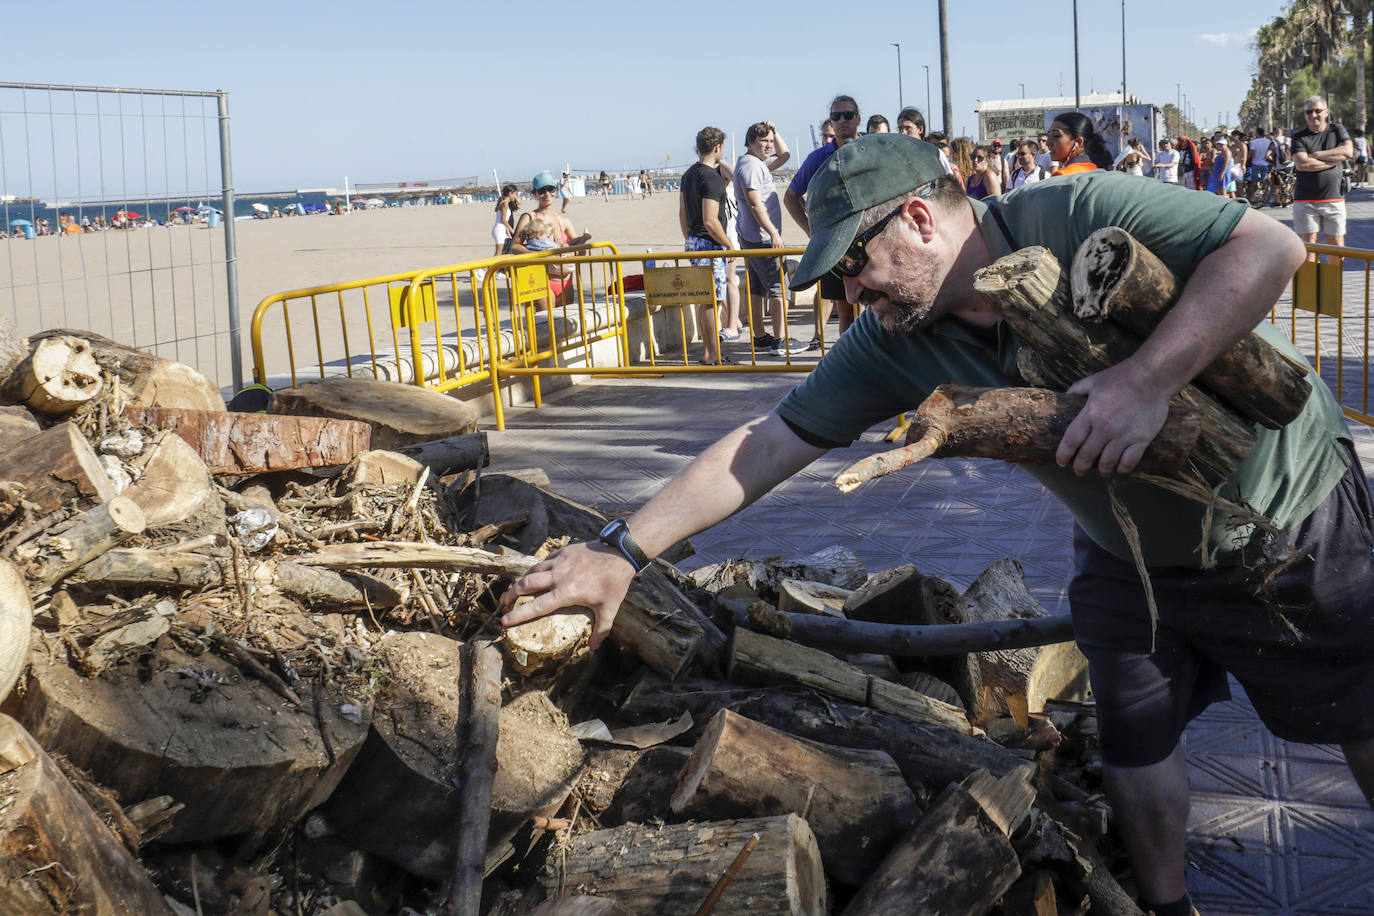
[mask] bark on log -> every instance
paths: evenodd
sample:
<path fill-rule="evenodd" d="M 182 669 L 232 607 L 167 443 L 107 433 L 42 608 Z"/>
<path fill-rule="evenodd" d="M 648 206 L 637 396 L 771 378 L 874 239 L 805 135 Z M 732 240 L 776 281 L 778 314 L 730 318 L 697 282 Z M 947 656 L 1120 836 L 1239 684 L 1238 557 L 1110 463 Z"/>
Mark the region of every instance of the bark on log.
<path fill-rule="evenodd" d="M 17 482 L 25 487 L 24 498 L 37 506 L 40 514 L 52 513 L 69 500 L 78 500 L 86 504 L 103 502 L 115 496 L 114 487 L 95 452 L 74 423 L 64 422 L 23 441 L 20 446 L 0 454 L 0 480 Z"/>
<path fill-rule="evenodd" d="M 743 683 L 794 684 L 812 688 L 840 699 L 869 706 L 915 723 L 937 725 L 965 735 L 972 731 L 963 710 L 918 694 L 900 685 L 873 677 L 823 651 L 737 628 L 730 642 L 727 672 L 732 679 Z"/>
<path fill-rule="evenodd" d="M 155 650 L 145 673 L 125 666 L 97 678 L 84 678 L 71 669 L 55 639 L 35 639 L 26 691 L 7 699 L 4 710 L 20 721 L 49 752 L 61 754 L 127 800 L 169 795 L 186 805 L 163 838 L 170 842 L 194 842 L 248 833 L 260 834 L 298 819 L 328 797 L 357 753 L 367 733 L 367 723 L 355 724 L 338 714 L 344 698 L 329 688 L 316 716 L 308 693 L 301 708 L 290 706 L 264 683 L 243 676 L 237 668 L 211 652 L 194 658 L 173 648 Z M 322 725 L 328 732 L 328 746 L 319 734 Z"/>
<path fill-rule="evenodd" d="M 304 417 L 282 417 L 263 414 L 148 407 L 129 407 L 124 415 L 131 420 L 157 429 L 174 431 L 194 449 L 212 473 L 234 475 L 294 469 L 346 465 L 359 453 L 366 450 L 370 432 L 366 424 L 345 420 Z"/>
<path fill-rule="evenodd" d="M 432 478 L 437 479 L 460 471 L 488 467 L 490 460 L 487 433 L 483 431 L 462 434 L 395 448 L 394 451 L 413 459 L 430 468 Z"/>
<path fill-rule="evenodd" d="M 21 572 L 7 559 L 0 557 L 0 703 L 8 696 L 24 667 L 28 664 L 30 639 L 33 616 L 33 607 L 26 582 Z"/>
<path fill-rule="evenodd" d="M 1042 357 L 1043 364 L 1054 367 L 1058 382 L 1078 379 L 1129 359 L 1138 346 L 1138 340 L 1119 326 L 1084 322 L 1072 313 L 1067 275 L 1046 248 L 1030 247 L 1014 253 L 977 272 L 974 283 L 976 290 L 994 305 L 1012 330 Z M 1256 438 L 1252 425 L 1197 387 L 1188 385 L 1172 402 L 1197 412 L 1202 420 L 1201 434 L 1189 463 L 1213 486 L 1227 479 L 1254 448 Z"/>
<path fill-rule="evenodd" d="M 913 825 L 919 814 L 916 799 L 890 755 L 881 751 L 850 749 L 804 740 L 723 709 L 713 716 L 682 773 L 670 804 L 675 812 L 701 820 L 795 813 L 805 817 L 815 835 L 827 873 L 846 884 L 859 884 L 874 870 L 894 841 Z"/>
<path fill-rule="evenodd" d="M 650 567 L 636 577 L 618 613 L 611 634 L 619 646 L 633 652 L 654 670 L 674 678 L 685 671 L 699 655 L 705 634 L 699 620 L 710 620 L 657 569 Z M 536 562 L 532 557 L 494 553 L 474 548 L 400 542 L 373 542 L 367 543 L 329 545 L 292 561 L 306 565 L 340 569 L 365 568 L 431 568 L 517 578 Z"/>
<path fill-rule="evenodd" d="M 30 580 L 32 592 L 39 593 L 45 591 L 87 563 L 144 531 L 146 524 L 142 511 L 134 501 L 126 497 L 117 496 L 73 519 L 64 526 L 50 531 L 16 549 L 15 554 L 21 561 Z"/>
<path fill-rule="evenodd" d="M 65 416 L 96 397 L 102 389 L 102 375 L 89 343 L 74 337 L 59 336 L 35 341 L 31 351 L 11 372 L 0 387 L 0 397 L 7 403 L 22 404 L 46 416 Z"/>
<path fill-rule="evenodd" d="M 957 784 L 950 785 L 887 858 L 845 909 L 844 916 L 864 916 L 881 913 L 919 913 L 927 916 L 969 916 L 986 913 L 1021 874 L 1019 859 L 1007 837 L 966 789 Z"/>
<path fill-rule="evenodd" d="M 711 891 L 714 883 L 755 833 L 760 841 L 722 896 L 717 912 L 736 914 L 776 914 L 780 916 L 818 916 L 826 912 L 824 875 L 816 840 L 805 820 L 790 814 L 784 816 L 662 826 L 630 825 L 573 836 L 567 850 L 550 856 L 543 879 L 546 890 L 553 898 L 565 893 L 589 893 L 613 899 L 634 912 L 662 916 L 692 916 Z"/>
<path fill-rule="evenodd" d="M 920 725 L 871 708 L 823 698 L 808 689 L 790 687 L 748 688 L 702 679 L 685 679 L 673 685 L 651 675 L 636 686 L 620 709 L 621 719 L 631 722 L 663 721 L 690 711 L 695 721 L 703 722 L 723 708 L 803 738 L 839 746 L 884 750 L 893 757 L 909 784 L 939 792 L 948 782 L 961 780 L 980 768 L 1000 777 L 1024 765 L 1023 758 L 990 741 L 958 734 L 942 727 Z"/>
<path fill-rule="evenodd" d="M 437 635 L 414 632 L 388 635 L 377 646 L 377 656 L 391 677 L 376 699 L 372 734 L 323 813 L 330 824 L 354 844 L 423 877 L 438 881 L 451 876 L 454 860 L 454 826 L 461 812 L 452 777 L 458 754 L 456 730 L 459 719 L 460 643 Z M 533 814 L 551 814 L 566 799 L 583 765 L 582 751 L 564 719 L 542 692 L 530 691 L 509 702 L 501 709 L 496 771 L 492 792 L 487 851 L 503 846 Z"/>
<path fill-rule="evenodd" d="M 464 645 L 460 651 L 462 666 L 460 704 L 455 740 L 460 756 L 458 761 L 459 811 L 455 833 L 455 850 L 451 884 L 443 911 L 460 916 L 479 912 L 486 857 L 494 772 L 496 766 L 501 704 L 501 654 L 488 640 L 474 640 Z"/>
<path fill-rule="evenodd" d="M 118 376 L 124 403 L 135 407 L 152 406 L 217 411 L 225 410 L 225 403 L 216 386 L 203 375 L 191 367 L 144 351 L 131 348 L 90 331 L 70 329 L 51 329 L 32 336 L 34 342 L 56 336 L 69 336 L 83 340 L 90 344 L 96 361 L 107 376 Z"/>
<path fill-rule="evenodd" d="M 0 744 L 8 761 L 0 774 L 0 789 L 8 802 L 0 815 L 0 912 L 17 916 L 68 916 L 125 916 L 132 913 L 165 916 L 172 914 L 157 887 L 115 834 L 94 813 L 44 750 L 14 719 L 0 715 Z"/>
<path fill-rule="evenodd" d="M 478 415 L 476 409 L 464 402 L 435 391 L 395 382 L 341 377 L 307 382 L 297 388 L 280 390 L 274 393 L 271 411 L 275 414 L 365 421 L 373 427 L 369 448 L 393 450 L 402 447 L 475 432 Z"/>
<path fill-rule="evenodd" d="M 32 414 L 23 406 L 2 406 L 0 410 L 0 454 L 8 452 L 20 443 L 43 432 L 42 428 Z"/>
<path fill-rule="evenodd" d="M 1069 269 L 1074 313 L 1084 321 L 1096 322 L 1111 318 L 1142 340 L 1148 338 L 1177 300 L 1183 286 L 1166 264 L 1123 229 L 1109 226 L 1092 234 L 1079 248 Z M 1290 358 L 1252 332 L 1220 355 L 1200 373 L 1195 380 L 1243 416 L 1272 429 L 1280 429 L 1299 415 L 1311 391 L 1307 365 Z"/>
<path fill-rule="evenodd" d="M 970 622 L 1011 623 L 1021 621 L 1049 626 L 1055 621 L 1064 628 L 1067 640 L 1050 651 L 1039 646 L 1011 647 L 978 653 L 979 667 L 987 706 L 1000 705 L 1015 718 L 1020 728 L 1028 727 L 1027 714 L 1042 712 L 1045 699 L 1084 700 L 1087 681 L 1087 662 L 1072 641 L 1072 622 L 1067 616 L 1051 616 L 1026 588 L 1022 566 L 1008 556 L 988 567 L 963 595 Z"/>
<path fill-rule="evenodd" d="M 1036 388 L 980 388 L 948 383 L 941 385 L 917 408 L 904 447 L 866 457 L 848 467 L 835 478 L 836 487 L 847 494 L 866 482 L 932 457 L 980 457 L 1027 464 L 1051 464 L 1064 433 L 1087 401 L 1087 397 Z M 1172 404 L 1162 428 L 1147 448 L 1137 468 L 1140 473 L 1173 474 L 1183 468 L 1196 445 L 1201 427 L 1201 417 L 1194 411 Z"/>

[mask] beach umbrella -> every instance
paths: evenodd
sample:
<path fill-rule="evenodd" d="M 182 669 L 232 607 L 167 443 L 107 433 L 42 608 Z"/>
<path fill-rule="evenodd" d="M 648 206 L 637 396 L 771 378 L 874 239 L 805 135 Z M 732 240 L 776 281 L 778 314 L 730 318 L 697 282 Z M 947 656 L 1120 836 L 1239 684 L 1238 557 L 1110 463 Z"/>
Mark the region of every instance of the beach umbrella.
<path fill-rule="evenodd" d="M 255 211 L 263 213 L 271 212 L 269 206 L 260 202 L 251 203 L 251 208 Z"/>
<path fill-rule="evenodd" d="M 176 208 L 176 212 L 194 212 L 195 208 L 188 206 L 184 206 Z"/>
<path fill-rule="evenodd" d="M 132 219 L 139 219 L 143 218 L 142 214 L 129 210 L 127 211 L 125 211 L 125 217 Z"/>
<path fill-rule="evenodd" d="M 18 218 L 10 221 L 10 226 L 29 226 L 33 225 L 31 221 L 22 218 Z"/>

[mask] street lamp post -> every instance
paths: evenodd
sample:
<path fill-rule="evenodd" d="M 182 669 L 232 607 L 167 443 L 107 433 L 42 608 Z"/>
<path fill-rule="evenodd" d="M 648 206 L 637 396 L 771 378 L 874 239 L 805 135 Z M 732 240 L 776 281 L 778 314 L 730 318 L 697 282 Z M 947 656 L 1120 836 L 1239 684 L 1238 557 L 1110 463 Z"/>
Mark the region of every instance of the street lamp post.
<path fill-rule="evenodd" d="M 891 45 L 897 49 L 898 82 L 899 90 L 899 112 L 904 106 L 902 88 L 901 46 L 900 43 L 892 42 Z"/>
<path fill-rule="evenodd" d="M 1073 24 L 1074 46 L 1074 76 L 1075 98 L 1075 109 L 1081 109 L 1081 95 L 1079 61 L 1078 20 L 1078 0 L 1073 0 Z"/>
<path fill-rule="evenodd" d="M 1024 82 L 1017 82 L 1021 90 L 1021 98 L 1024 99 L 1025 97 L 1025 86 Z"/>
<path fill-rule="evenodd" d="M 933 114 L 931 110 L 930 71 L 929 65 L 922 65 L 925 72 L 927 96 L 927 105 L 925 113 L 929 123 L 933 123 Z"/>
<path fill-rule="evenodd" d="M 1181 122 L 1182 116 L 1181 103 L 1182 105 L 1181 83 L 1176 82 L 1176 122 L 1175 139 L 1181 134 Z"/>

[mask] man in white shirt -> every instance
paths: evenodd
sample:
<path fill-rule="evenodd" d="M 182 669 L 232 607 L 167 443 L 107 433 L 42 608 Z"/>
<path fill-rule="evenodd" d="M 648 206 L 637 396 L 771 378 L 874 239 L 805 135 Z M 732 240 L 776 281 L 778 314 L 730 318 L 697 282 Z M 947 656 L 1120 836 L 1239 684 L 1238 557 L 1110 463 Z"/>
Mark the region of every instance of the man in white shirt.
<path fill-rule="evenodd" d="M 1249 165 L 1246 172 L 1246 198 L 1252 199 L 1257 186 L 1262 182 L 1268 182 L 1269 172 L 1276 158 L 1276 151 L 1274 143 L 1262 130 L 1256 130 L 1249 142 Z"/>
<path fill-rule="evenodd" d="M 1178 184 L 1178 175 L 1179 153 L 1173 149 L 1172 142 L 1168 137 L 1160 140 L 1160 150 L 1155 159 L 1155 175 L 1162 183 Z"/>
<path fill-rule="evenodd" d="M 1050 151 L 1047 133 L 1042 132 L 1038 138 L 1038 148 L 1036 158 L 1037 165 L 1048 170 L 1053 171 L 1057 166 Z"/>
<path fill-rule="evenodd" d="M 1050 170 L 1037 163 L 1037 152 L 1038 144 L 1031 140 L 1022 140 L 1015 153 L 1015 164 L 1009 175 L 1006 187 L 1010 190 L 1045 179 L 1049 176 Z"/>

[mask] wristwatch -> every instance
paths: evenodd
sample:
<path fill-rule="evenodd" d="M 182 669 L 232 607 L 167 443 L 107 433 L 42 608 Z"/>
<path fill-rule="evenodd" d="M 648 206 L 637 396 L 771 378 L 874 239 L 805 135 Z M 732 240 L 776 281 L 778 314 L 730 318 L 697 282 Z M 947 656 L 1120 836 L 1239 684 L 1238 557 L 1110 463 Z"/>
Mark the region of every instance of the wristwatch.
<path fill-rule="evenodd" d="M 598 534 L 598 541 L 618 552 L 628 560 L 637 572 L 650 565 L 651 561 L 630 535 L 627 524 L 623 519 L 614 519 Z"/>

